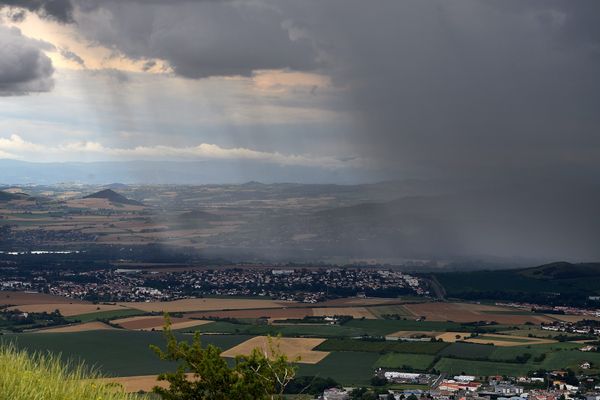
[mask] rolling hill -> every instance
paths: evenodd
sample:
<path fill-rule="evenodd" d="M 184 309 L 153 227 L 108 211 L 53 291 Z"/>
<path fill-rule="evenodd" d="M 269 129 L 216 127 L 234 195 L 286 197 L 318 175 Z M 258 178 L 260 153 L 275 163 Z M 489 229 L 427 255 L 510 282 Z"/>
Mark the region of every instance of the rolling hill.
<path fill-rule="evenodd" d="M 139 206 L 143 206 L 143 203 L 135 200 L 129 199 L 122 195 L 116 192 L 111 189 L 105 189 L 86 196 L 85 195 L 84 199 L 105 199 L 113 203 L 131 205 Z"/>
<path fill-rule="evenodd" d="M 530 268 L 494 271 L 456 272 L 436 273 L 435 276 L 445 290 L 448 297 L 473 300 L 486 299 L 493 300 L 516 301 L 559 305 L 564 304 L 575 304 L 582 305 L 591 304 L 590 296 L 600 295 L 600 263 L 580 263 L 556 262 Z"/>
<path fill-rule="evenodd" d="M 0 191 L 0 202 L 6 202 L 16 200 L 33 200 L 30 196 L 24 193 L 13 193 L 5 191 Z"/>

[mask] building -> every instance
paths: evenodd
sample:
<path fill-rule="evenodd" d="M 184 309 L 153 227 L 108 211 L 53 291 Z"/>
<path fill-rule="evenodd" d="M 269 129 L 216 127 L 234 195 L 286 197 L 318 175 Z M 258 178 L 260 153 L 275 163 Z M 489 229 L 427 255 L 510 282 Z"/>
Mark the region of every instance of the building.
<path fill-rule="evenodd" d="M 348 400 L 350 397 L 350 393 L 346 390 L 344 389 L 332 388 L 330 389 L 326 389 L 321 397 L 322 400 Z"/>

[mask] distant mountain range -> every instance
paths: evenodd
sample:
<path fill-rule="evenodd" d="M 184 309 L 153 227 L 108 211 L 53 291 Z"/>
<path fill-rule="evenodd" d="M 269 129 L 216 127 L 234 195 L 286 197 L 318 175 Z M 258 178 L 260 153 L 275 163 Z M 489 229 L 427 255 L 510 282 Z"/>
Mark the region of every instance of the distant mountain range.
<path fill-rule="evenodd" d="M 128 184 L 207 184 L 240 183 L 259 180 L 263 182 L 334 183 L 350 184 L 373 181 L 372 174 L 349 168 L 329 169 L 316 167 L 276 165 L 250 161 L 215 160 L 205 161 L 151 161 L 95 162 L 36 163 L 5 159 L 0 159 L 0 184 L 13 185 L 33 184 L 50 185 L 61 183 L 106 184 L 117 182 Z"/>

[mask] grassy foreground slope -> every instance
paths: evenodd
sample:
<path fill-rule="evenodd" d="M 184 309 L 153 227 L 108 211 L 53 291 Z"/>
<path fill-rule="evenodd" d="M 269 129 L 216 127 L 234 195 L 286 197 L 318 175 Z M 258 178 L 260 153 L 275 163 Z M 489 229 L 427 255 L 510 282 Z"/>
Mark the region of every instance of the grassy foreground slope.
<path fill-rule="evenodd" d="M 56 356 L 36 354 L 30 355 L 25 352 L 16 350 L 11 346 L 1 346 L 0 351 L 0 399 L 22 400 L 43 399 L 84 400 L 132 400 L 136 397 L 124 393 L 117 387 L 94 380 L 95 376 L 84 371 L 82 366 L 75 367 L 62 364 Z"/>

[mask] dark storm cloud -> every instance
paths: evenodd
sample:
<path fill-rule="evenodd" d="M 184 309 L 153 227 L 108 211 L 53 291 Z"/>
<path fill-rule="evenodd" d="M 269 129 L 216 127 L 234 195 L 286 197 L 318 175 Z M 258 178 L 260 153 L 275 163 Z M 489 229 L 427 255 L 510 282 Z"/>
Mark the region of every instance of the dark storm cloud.
<path fill-rule="evenodd" d="M 593 0 L 564 1 L 548 0 L 447 1 L 443 0 L 340 0 L 186 1 L 78 0 L 75 14 L 78 28 L 86 38 L 137 60 L 164 59 L 180 77 L 195 78 L 251 74 L 255 70 L 285 68 L 303 71 L 316 71 L 328 75 L 352 104 L 351 113 L 358 119 L 350 136 L 357 156 L 369 158 L 392 179 L 414 178 L 433 179 L 454 190 L 452 199 L 437 207 L 454 217 L 450 228 L 461 248 L 498 255 L 549 254 L 600 258 L 600 215 L 596 208 L 600 178 L 600 25 L 596 21 L 600 11 L 600 2 Z"/>
<path fill-rule="evenodd" d="M 45 92 L 51 90 L 54 84 L 52 76 L 54 71 L 51 61 L 42 50 L 52 48 L 50 44 L 24 37 L 18 29 L 0 26 L 0 96 L 21 95 L 33 92 Z"/>
<path fill-rule="evenodd" d="M 52 19 L 64 23 L 73 22 L 73 5 L 70 0 L 0 0 L 0 7 L 4 6 L 25 9 L 31 12 L 34 12 L 38 14 L 42 17 Z M 18 12 L 14 15 L 24 18 L 24 14 Z"/>
<path fill-rule="evenodd" d="M 288 68 L 296 70 L 306 70 L 315 67 L 315 55 L 311 44 L 300 38 L 291 37 L 287 29 L 282 26 L 283 19 L 277 9 L 254 2 L 222 2 L 212 1 L 190 2 L 156 2 L 114 1 L 88 2 L 81 4 L 82 12 L 77 21 L 82 33 L 92 41 L 120 51 L 133 59 L 162 59 L 167 61 L 178 75 L 190 78 L 199 78 L 212 76 L 251 75 L 253 71 L 263 69 Z"/>

